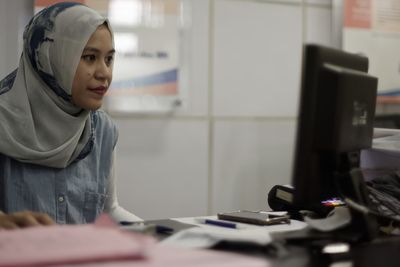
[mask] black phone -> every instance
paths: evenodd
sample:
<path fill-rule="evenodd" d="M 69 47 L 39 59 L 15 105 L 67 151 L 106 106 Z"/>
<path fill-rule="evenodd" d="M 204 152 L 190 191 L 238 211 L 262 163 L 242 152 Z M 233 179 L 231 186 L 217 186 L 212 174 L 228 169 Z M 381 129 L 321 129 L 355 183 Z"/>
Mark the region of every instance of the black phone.
<path fill-rule="evenodd" d="M 217 213 L 218 219 L 232 221 L 252 224 L 261 225 L 289 224 L 290 220 L 289 215 L 276 215 L 270 214 L 266 212 L 254 211 L 240 210 L 238 211 L 221 213 Z"/>

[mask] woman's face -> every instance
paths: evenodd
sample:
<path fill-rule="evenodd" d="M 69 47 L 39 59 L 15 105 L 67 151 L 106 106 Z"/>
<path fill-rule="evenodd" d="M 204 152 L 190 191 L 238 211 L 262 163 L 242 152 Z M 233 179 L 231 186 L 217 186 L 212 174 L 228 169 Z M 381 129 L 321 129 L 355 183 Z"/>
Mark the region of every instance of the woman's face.
<path fill-rule="evenodd" d="M 76 71 L 72 87 L 72 101 L 74 105 L 83 109 L 92 110 L 96 110 L 101 107 L 103 98 L 112 80 L 112 76 L 114 53 L 115 51 L 113 47 L 111 34 L 106 25 L 100 25 L 97 29 L 91 36 L 84 49 Z"/>

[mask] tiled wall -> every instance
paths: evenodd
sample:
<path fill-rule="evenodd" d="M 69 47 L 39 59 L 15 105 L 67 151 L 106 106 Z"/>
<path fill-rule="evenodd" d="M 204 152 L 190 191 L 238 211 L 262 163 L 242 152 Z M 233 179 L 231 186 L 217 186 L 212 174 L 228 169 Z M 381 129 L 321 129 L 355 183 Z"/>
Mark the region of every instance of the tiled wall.
<path fill-rule="evenodd" d="M 238 209 L 267 209 L 266 199 L 269 188 L 274 185 L 290 183 L 292 158 L 295 133 L 301 65 L 302 42 L 311 42 L 329 45 L 333 43 L 331 15 L 332 7 L 330 1 L 304 1 L 218 0 L 192 1 L 193 23 L 191 30 L 185 33 L 184 46 L 191 51 L 187 64 L 190 71 L 190 82 L 186 106 L 176 111 L 175 115 L 163 116 L 149 116 L 115 117 L 121 133 L 118 149 L 119 195 L 121 205 L 147 219 L 203 215 Z"/>

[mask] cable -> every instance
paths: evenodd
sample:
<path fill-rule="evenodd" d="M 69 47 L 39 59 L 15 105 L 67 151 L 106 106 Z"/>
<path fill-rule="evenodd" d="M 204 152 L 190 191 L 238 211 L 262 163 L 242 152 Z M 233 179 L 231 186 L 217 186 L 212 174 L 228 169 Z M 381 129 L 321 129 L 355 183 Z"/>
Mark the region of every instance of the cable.
<path fill-rule="evenodd" d="M 398 218 L 397 218 L 383 214 L 368 207 L 362 204 L 360 204 L 351 199 L 347 197 L 344 197 L 343 199 L 349 207 L 364 214 L 371 214 L 379 218 L 387 219 L 395 222 L 400 224 L 400 219 Z"/>
<path fill-rule="evenodd" d="M 341 187 L 337 179 L 334 179 L 334 184 L 336 188 L 339 195 L 348 206 L 353 209 L 363 214 L 370 214 L 378 218 L 380 218 L 392 221 L 400 224 L 400 219 L 398 218 L 386 215 L 378 211 L 376 211 L 365 205 L 357 202 L 351 198 L 347 196 L 344 195 Z M 351 176 L 350 172 L 347 174 Z M 367 187 L 368 193 L 370 191 Z M 396 212 L 392 210 L 392 212 L 396 213 L 398 212 Z M 381 204 L 383 203 L 378 200 Z M 384 205 L 382 205 L 386 207 L 388 206 Z"/>

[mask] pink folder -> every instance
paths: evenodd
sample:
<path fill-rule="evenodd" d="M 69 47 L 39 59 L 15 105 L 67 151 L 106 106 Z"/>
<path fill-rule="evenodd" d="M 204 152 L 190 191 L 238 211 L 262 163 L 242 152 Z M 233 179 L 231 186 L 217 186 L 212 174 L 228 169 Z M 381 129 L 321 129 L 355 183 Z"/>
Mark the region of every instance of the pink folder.
<path fill-rule="evenodd" d="M 152 239 L 149 237 L 129 232 L 124 232 L 115 227 L 104 227 L 93 225 L 55 225 L 53 226 L 46 226 L 34 227 L 18 230 L 0 230 L 0 266 L 39 266 L 74 263 L 82 263 L 103 261 L 134 260 L 145 260 L 147 249 L 153 245 Z"/>
<path fill-rule="evenodd" d="M 102 216 L 95 224 L 87 225 L 61 225 L 34 227 L 18 230 L 0 230 L 0 267 L 46 266 L 72 265 L 76 264 L 80 267 L 164 267 L 168 266 L 181 267 L 188 267 L 192 266 L 199 267 L 266 267 L 271 265 L 267 260 L 238 254 L 206 250 L 177 248 L 156 243 L 155 239 L 145 235 L 120 230 L 107 216 Z"/>

